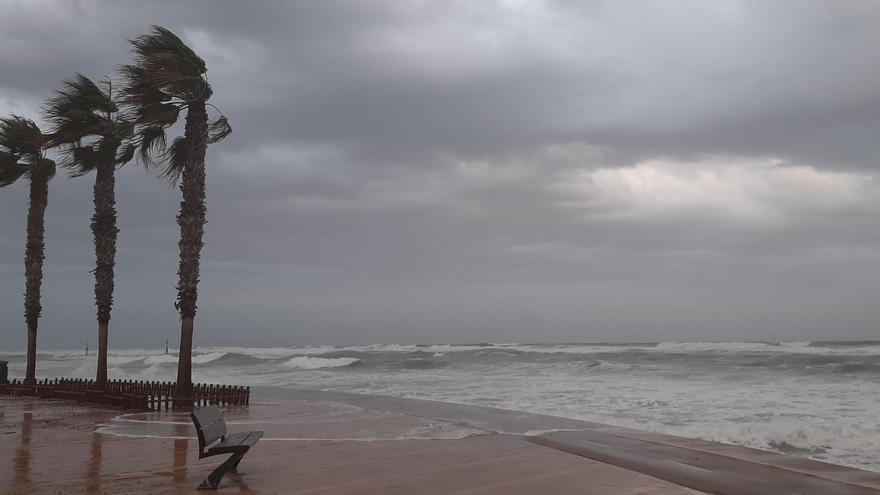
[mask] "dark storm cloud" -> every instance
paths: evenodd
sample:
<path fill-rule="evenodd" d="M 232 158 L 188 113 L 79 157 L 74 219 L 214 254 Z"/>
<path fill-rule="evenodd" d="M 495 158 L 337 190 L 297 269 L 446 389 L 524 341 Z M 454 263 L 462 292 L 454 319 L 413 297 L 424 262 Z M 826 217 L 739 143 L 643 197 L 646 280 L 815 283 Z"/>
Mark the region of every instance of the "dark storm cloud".
<path fill-rule="evenodd" d="M 203 343 L 242 343 L 242 327 L 249 343 L 531 340 L 614 340 L 866 337 L 880 313 L 870 301 L 880 279 L 876 137 L 880 129 L 880 11 L 871 2 L 542 2 L 164 1 L 144 2 L 0 1 L 0 112 L 35 113 L 47 95 L 77 70 L 95 78 L 110 73 L 128 58 L 127 40 L 160 23 L 178 32 L 206 59 L 217 105 L 229 116 L 236 132 L 209 151 L 209 209 L 198 339 Z M 175 337 L 174 293 L 178 194 L 130 164 L 120 175 L 118 196 L 121 230 L 113 340 L 120 345 L 152 345 Z M 52 184 L 48 214 L 43 339 L 54 347 L 74 345 L 92 338 L 90 180 L 58 177 Z M 1 193 L 0 325 L 13 347 L 22 343 L 20 300 L 26 189 L 19 184 Z"/>
<path fill-rule="evenodd" d="M 212 64 L 210 73 L 224 108 L 238 115 L 237 138 L 242 146 L 275 140 L 357 143 L 377 156 L 444 151 L 492 155 L 555 142 L 578 141 L 653 154 L 729 153 L 789 156 L 827 166 L 873 165 L 865 138 L 878 131 L 878 82 L 878 13 L 867 4 L 792 2 L 782 7 L 756 2 L 682 2 L 672 6 L 653 3 L 611 2 L 498 4 L 459 2 L 426 3 L 296 2 L 261 2 L 259 7 L 239 2 L 215 2 L 209 12 L 199 2 L 31 3 L 11 2 L 3 9 L 9 26 L 3 32 L 4 90 L 38 101 L 68 73 L 107 74 L 125 58 L 127 47 L 118 41 L 142 32 L 149 22 L 165 23 L 186 34 Z"/>

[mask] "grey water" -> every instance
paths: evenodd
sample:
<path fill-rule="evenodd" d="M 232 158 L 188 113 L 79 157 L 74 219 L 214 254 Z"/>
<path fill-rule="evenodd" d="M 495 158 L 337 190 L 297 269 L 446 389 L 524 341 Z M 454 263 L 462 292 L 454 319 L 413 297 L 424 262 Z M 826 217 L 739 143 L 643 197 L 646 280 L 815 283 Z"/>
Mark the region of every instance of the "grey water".
<path fill-rule="evenodd" d="M 668 342 L 625 344 L 523 344 L 312 346 L 260 348 L 244 347 L 198 347 L 194 359 L 194 380 L 262 386 L 364 393 L 497 407 L 585 420 L 754 447 L 879 471 L 880 419 L 880 342 L 730 342 L 722 343 Z M 109 356 L 111 377 L 151 380 L 174 380 L 177 356 L 160 349 L 114 349 Z M 38 374 L 48 377 L 65 376 L 93 377 L 96 357 L 77 351 L 45 351 L 38 355 Z M 11 377 L 24 375 L 24 354 L 19 352 L 0 352 L 0 359 L 9 360 Z"/>

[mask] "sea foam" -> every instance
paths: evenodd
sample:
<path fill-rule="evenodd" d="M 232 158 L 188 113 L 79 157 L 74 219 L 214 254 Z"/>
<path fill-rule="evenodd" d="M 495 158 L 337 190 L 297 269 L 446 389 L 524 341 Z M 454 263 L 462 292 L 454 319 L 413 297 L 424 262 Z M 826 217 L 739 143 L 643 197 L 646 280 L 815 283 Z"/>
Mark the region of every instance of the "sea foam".
<path fill-rule="evenodd" d="M 291 368 L 306 369 L 336 368 L 349 366 L 360 361 L 360 359 L 354 358 L 327 358 L 304 356 L 297 356 L 285 362 L 284 365 Z"/>
<path fill-rule="evenodd" d="M 880 471 L 876 450 L 880 434 L 875 412 L 880 408 L 880 342 L 666 342 L 623 344 L 412 344 L 339 346 L 321 345 L 262 348 L 250 347 L 196 347 L 192 379 L 197 382 L 333 390 L 463 403 L 548 414 L 762 448 Z M 164 355 L 162 349 L 111 349 L 111 378 L 162 380 L 175 380 L 177 354 Z M 94 377 L 96 362 L 94 353 L 84 357 L 82 350 L 40 352 L 38 370 L 41 377 Z M 24 376 L 26 363 L 23 353 L 10 353 L 2 358 L 10 361 L 10 377 Z"/>

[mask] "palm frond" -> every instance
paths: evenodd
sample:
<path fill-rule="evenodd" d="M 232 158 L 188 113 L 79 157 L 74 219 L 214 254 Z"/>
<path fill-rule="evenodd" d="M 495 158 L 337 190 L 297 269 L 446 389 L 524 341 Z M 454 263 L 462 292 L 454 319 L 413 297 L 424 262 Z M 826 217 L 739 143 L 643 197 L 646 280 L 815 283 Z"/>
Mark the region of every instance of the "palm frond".
<path fill-rule="evenodd" d="M 201 74 L 207 71 L 204 61 L 197 55 L 178 37 L 171 31 L 161 26 L 152 26 L 151 33 L 143 35 L 132 41 L 136 53 L 142 56 L 164 58 L 169 68 L 176 67 L 180 69 L 178 72 L 189 74 Z"/>
<path fill-rule="evenodd" d="M 121 147 L 120 150 L 115 159 L 115 163 L 118 165 L 122 165 L 131 161 L 134 157 L 137 147 L 134 143 L 127 143 Z"/>
<path fill-rule="evenodd" d="M 0 150 L 18 156 L 20 160 L 35 161 L 41 157 L 43 147 L 46 143 L 47 139 L 36 124 L 32 120 L 14 115 L 0 118 Z"/>
<path fill-rule="evenodd" d="M 149 164 L 153 162 L 153 157 L 164 153 L 166 145 L 166 137 L 165 128 L 161 126 L 147 126 L 139 129 L 137 138 L 139 150 L 139 154 L 141 161 L 145 164 Z"/>
<path fill-rule="evenodd" d="M 50 180 L 56 175 L 56 164 L 53 160 L 45 158 L 39 158 L 38 160 L 29 166 L 26 175 L 32 179 L 36 177 L 40 178 L 42 180 Z"/>
<path fill-rule="evenodd" d="M 228 120 L 225 116 L 221 116 L 216 120 L 210 123 L 209 122 L 208 135 L 208 144 L 212 144 L 220 141 L 229 135 L 232 131 L 231 125 L 229 124 Z"/>
<path fill-rule="evenodd" d="M 74 77 L 64 82 L 62 88 L 49 98 L 43 108 L 43 115 L 53 126 L 51 133 L 50 146 L 57 146 L 74 143 L 89 135 L 106 135 L 112 132 L 113 123 L 109 116 L 119 110 L 108 91 L 107 94 L 91 80 L 78 72 Z"/>
<path fill-rule="evenodd" d="M 47 103 L 44 107 L 44 113 L 48 120 L 53 121 L 70 119 L 68 112 L 81 113 L 90 113 L 98 111 L 106 113 L 114 113 L 118 111 L 117 105 L 113 102 L 112 95 L 98 87 L 92 80 L 79 73 L 72 78 L 64 82 L 61 90 L 56 91 L 55 95 L 48 99 Z"/>
<path fill-rule="evenodd" d="M 18 162 L 18 156 L 11 153 L 0 150 L 0 166 L 8 166 L 14 164 Z"/>
<path fill-rule="evenodd" d="M 112 83 L 107 77 L 100 85 L 78 72 L 74 77 L 64 82 L 62 86 L 46 103 L 43 108 L 43 116 L 54 126 L 48 138 L 47 147 L 59 147 L 65 159 L 62 166 L 72 170 L 72 176 L 81 176 L 93 170 L 101 164 L 117 165 L 125 162 L 118 162 L 117 149 L 132 138 L 134 125 L 132 113 L 128 111 L 122 112 L 115 100 Z"/>
<path fill-rule="evenodd" d="M 113 137 L 122 141 L 127 141 L 134 137 L 135 132 L 137 125 L 135 121 L 134 113 L 130 111 L 117 113 L 114 128 Z"/>
<path fill-rule="evenodd" d="M 187 160 L 187 142 L 185 136 L 178 136 L 169 148 L 165 152 L 163 156 L 163 161 L 161 177 L 167 180 L 172 186 L 177 184 L 186 166 Z"/>
<path fill-rule="evenodd" d="M 131 40 L 133 59 L 131 63 L 120 67 L 120 72 L 125 84 L 121 92 L 123 101 L 131 107 L 137 129 L 138 154 L 145 165 L 155 165 L 161 170 L 160 175 L 173 184 L 179 180 L 189 161 L 187 136 L 177 137 L 170 146 L 166 146 L 165 131 L 176 124 L 184 110 L 189 111 L 196 103 L 204 106 L 212 95 L 211 87 L 205 77 L 207 69 L 204 61 L 178 37 L 166 28 L 155 25 L 149 33 Z M 227 119 L 223 115 L 208 124 L 207 144 L 220 141 L 230 134 L 232 129 Z M 154 159 L 161 162 L 153 163 Z"/>
<path fill-rule="evenodd" d="M 120 70 L 126 82 L 123 92 L 129 103 L 140 105 L 169 101 L 173 97 L 185 102 L 194 101 L 207 101 L 211 95 L 211 87 L 203 77 L 207 69 L 204 61 L 170 30 L 160 26 L 154 26 L 150 32 L 131 41 L 134 60 L 132 64 L 122 66 Z"/>
<path fill-rule="evenodd" d="M 86 174 L 96 169 L 100 165 L 99 155 L 94 146 L 88 145 L 86 146 L 74 146 L 67 149 L 65 154 L 70 158 L 64 162 L 64 166 L 72 170 L 71 176 L 78 177 Z"/>
<path fill-rule="evenodd" d="M 151 102 L 137 106 L 135 110 L 136 118 L 137 122 L 145 125 L 169 127 L 177 122 L 181 109 L 181 105 L 171 103 Z"/>
<path fill-rule="evenodd" d="M 8 186 L 17 181 L 27 170 L 27 165 L 19 163 L 16 155 L 6 152 L 0 151 L 0 187 Z"/>

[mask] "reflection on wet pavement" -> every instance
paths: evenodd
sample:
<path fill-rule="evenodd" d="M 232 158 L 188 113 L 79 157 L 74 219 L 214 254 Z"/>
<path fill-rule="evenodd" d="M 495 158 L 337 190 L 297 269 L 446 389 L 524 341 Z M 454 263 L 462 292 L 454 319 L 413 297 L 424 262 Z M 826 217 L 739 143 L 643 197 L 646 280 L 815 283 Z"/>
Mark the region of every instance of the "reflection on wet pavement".
<path fill-rule="evenodd" d="M 88 468 L 86 476 L 87 482 L 87 490 L 90 492 L 99 492 L 101 488 L 101 471 L 102 447 L 103 435 L 95 433 L 91 433 L 91 440 L 90 456 L 87 464 Z"/>
<path fill-rule="evenodd" d="M 181 481 L 185 479 L 187 475 L 187 456 L 189 441 L 187 438 L 178 438 L 188 436 L 188 428 L 183 425 L 176 425 L 178 430 L 174 432 L 176 437 L 174 441 L 173 460 L 174 473 L 173 477 L 175 481 Z"/>
<path fill-rule="evenodd" d="M 295 403 L 252 404 L 246 408 L 231 408 L 225 412 L 225 418 L 230 430 L 258 430 L 266 432 L 263 441 L 342 440 L 368 441 L 377 440 L 422 439 L 456 439 L 485 433 L 484 431 L 435 420 L 429 420 L 413 416 L 372 411 L 345 404 L 323 403 L 319 412 Z M 149 412 L 118 415 L 97 430 L 107 435 L 177 439 L 197 439 L 196 434 L 188 414 L 179 412 Z"/>
<path fill-rule="evenodd" d="M 387 413 L 334 402 L 304 400 L 270 404 L 254 404 L 246 408 L 223 408 L 230 432 L 264 429 L 266 435 L 244 459 L 237 472 L 228 473 L 220 487 L 230 493 L 306 494 L 466 493 L 488 495 L 537 492 L 606 495 L 613 493 L 689 494 L 693 492 L 634 473 L 535 446 L 511 436 L 487 434 L 483 431 L 404 414 Z M 122 411 L 66 401 L 0 396 L 0 458 L 9 462 L 0 462 L 0 495 L 61 494 L 196 494 L 198 483 L 222 461 L 222 456 L 198 459 L 197 444 L 187 413 L 147 413 L 127 414 Z M 602 490 L 583 490 L 583 479 L 601 479 Z"/>
<path fill-rule="evenodd" d="M 30 460 L 31 456 L 30 447 L 32 431 L 33 412 L 25 412 L 22 416 L 20 442 L 15 455 L 15 469 L 14 486 L 18 487 L 26 484 L 30 482 Z"/>

